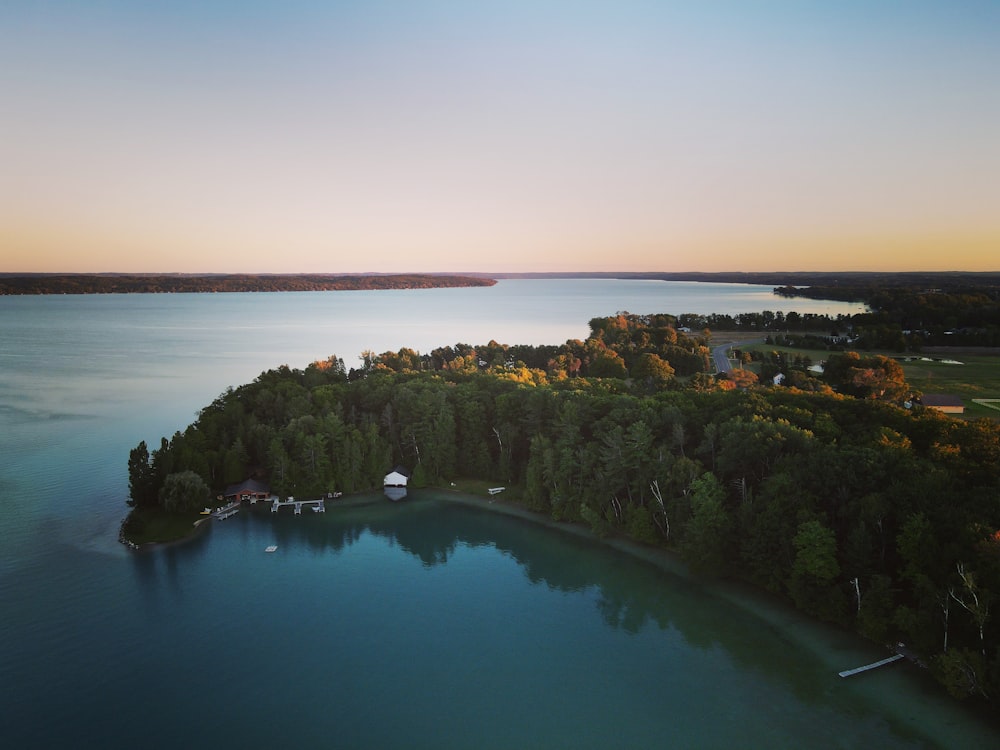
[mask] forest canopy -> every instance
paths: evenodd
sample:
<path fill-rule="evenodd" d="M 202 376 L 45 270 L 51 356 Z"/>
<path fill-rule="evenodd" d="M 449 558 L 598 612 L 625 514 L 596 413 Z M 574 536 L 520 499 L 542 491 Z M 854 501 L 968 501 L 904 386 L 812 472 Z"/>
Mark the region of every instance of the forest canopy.
<path fill-rule="evenodd" d="M 618 535 L 676 551 L 698 575 L 739 578 L 786 598 L 812 616 L 852 628 L 878 643 L 907 642 L 953 694 L 996 702 L 1000 693 L 1000 651 L 992 606 L 1000 588 L 1000 426 L 988 420 L 960 421 L 917 405 L 897 363 L 879 355 L 833 354 L 822 376 L 802 364 L 784 385 L 761 384 L 749 371 L 729 377 L 711 375 L 709 331 L 690 332 L 677 316 L 620 314 L 590 321 L 589 338 L 552 346 L 452 345 L 431 351 L 363 352 L 361 367 L 348 370 L 336 355 L 299 370 L 281 366 L 218 396 L 188 427 L 149 451 L 144 441 L 129 455 L 130 501 L 137 506 L 189 505 L 197 477 L 213 492 L 250 477 L 267 480 L 274 492 L 305 497 L 332 491 L 352 492 L 380 487 L 384 473 L 397 463 L 410 468 L 412 486 L 446 485 L 456 477 L 476 477 L 508 486 L 514 499 L 554 520 L 584 524 L 600 535 Z"/>

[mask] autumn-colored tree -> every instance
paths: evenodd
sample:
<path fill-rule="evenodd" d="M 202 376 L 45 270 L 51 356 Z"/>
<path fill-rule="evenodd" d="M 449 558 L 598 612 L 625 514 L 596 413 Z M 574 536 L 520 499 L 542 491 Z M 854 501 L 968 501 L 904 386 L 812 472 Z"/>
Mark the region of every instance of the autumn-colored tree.
<path fill-rule="evenodd" d="M 587 367 L 587 375 L 591 377 L 606 378 L 624 378 L 627 373 L 625 362 L 616 352 L 610 350 L 606 350 L 596 354 L 591 360 Z"/>
<path fill-rule="evenodd" d="M 848 352 L 841 354 L 832 354 L 828 359 L 825 367 L 824 376 L 827 382 L 840 392 L 857 397 L 894 402 L 900 402 L 910 395 L 910 388 L 906 381 L 902 368 L 898 362 L 882 355 L 862 357 L 856 352 Z"/>
<path fill-rule="evenodd" d="M 661 386 L 671 380 L 674 376 L 674 370 L 667 361 L 655 354 L 649 353 L 643 353 L 638 359 L 632 369 L 631 375 L 635 380 L 649 383 L 655 386 Z"/>
<path fill-rule="evenodd" d="M 750 370 L 739 368 L 735 368 L 728 373 L 731 381 L 739 388 L 747 388 L 758 383 L 758 376 Z"/>

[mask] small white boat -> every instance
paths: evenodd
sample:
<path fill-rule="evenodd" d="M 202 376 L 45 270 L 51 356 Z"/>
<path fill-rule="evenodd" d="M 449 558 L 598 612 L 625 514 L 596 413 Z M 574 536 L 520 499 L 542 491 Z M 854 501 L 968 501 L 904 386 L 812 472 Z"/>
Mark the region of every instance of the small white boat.
<path fill-rule="evenodd" d="M 274 553 L 277 549 L 277 545 L 271 545 L 265 548 L 265 552 L 270 553 Z"/>

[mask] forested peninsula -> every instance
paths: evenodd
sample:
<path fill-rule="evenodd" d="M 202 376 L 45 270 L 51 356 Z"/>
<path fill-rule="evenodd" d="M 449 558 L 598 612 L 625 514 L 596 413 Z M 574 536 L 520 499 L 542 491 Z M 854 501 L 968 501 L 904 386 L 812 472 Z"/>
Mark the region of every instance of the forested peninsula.
<path fill-rule="evenodd" d="M 492 286 L 496 283 L 493 279 L 453 275 L 416 274 L 356 275 L 295 274 L 281 275 L 225 274 L 214 275 L 75 274 L 0 276 L 0 295 L 85 294 L 279 292 L 404 289 Z"/>
<path fill-rule="evenodd" d="M 1000 347 L 1000 272 L 947 272 L 661 272 L 550 274 L 541 273 L 493 274 L 493 278 L 554 278 L 562 276 L 707 283 L 735 283 L 772 286 L 775 295 L 865 303 L 870 312 L 841 321 L 840 329 L 864 331 L 864 339 L 855 345 L 862 349 L 875 347 L 917 351 L 924 346 L 955 346 Z M 759 330 L 795 332 L 801 330 L 797 314 L 791 313 L 787 321 L 774 315 Z"/>
<path fill-rule="evenodd" d="M 508 488 L 504 498 L 553 519 L 674 551 L 699 575 L 743 580 L 782 597 L 815 617 L 852 629 L 879 643 L 903 642 L 952 694 L 995 706 L 1000 702 L 1000 630 L 993 607 L 1000 585 L 1000 423 L 986 419 L 959 420 L 921 406 L 894 359 L 850 351 L 830 351 L 821 374 L 804 358 L 779 363 L 787 377 L 767 380 L 745 368 L 712 375 L 710 330 L 691 330 L 697 316 L 620 314 L 591 320 L 589 338 L 552 346 L 452 345 L 430 351 L 363 352 L 360 367 L 348 369 L 336 355 L 299 370 L 281 366 L 219 396 L 188 426 L 150 451 L 144 441 L 128 457 L 132 511 L 124 527 L 126 535 L 140 530 L 149 513 L 195 511 L 222 487 L 251 477 L 268 481 L 273 492 L 305 498 L 332 491 L 353 492 L 379 487 L 386 470 L 398 463 L 412 470 L 411 487 L 446 486 L 458 478 L 479 478 Z M 807 319 L 819 329 L 836 323 L 819 317 Z M 774 314 L 753 319 L 755 326 L 774 321 Z"/>

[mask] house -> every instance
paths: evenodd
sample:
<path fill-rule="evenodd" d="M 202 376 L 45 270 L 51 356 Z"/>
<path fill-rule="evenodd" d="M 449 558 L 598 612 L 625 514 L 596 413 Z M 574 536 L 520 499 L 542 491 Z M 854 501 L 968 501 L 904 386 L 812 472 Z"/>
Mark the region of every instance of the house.
<path fill-rule="evenodd" d="M 227 486 L 223 494 L 225 499 L 235 501 L 249 500 L 252 502 L 262 499 L 266 499 L 270 497 L 270 489 L 268 485 L 253 479 L 248 479 L 239 484 Z"/>
<path fill-rule="evenodd" d="M 406 489 L 409 475 L 405 468 L 397 466 L 384 476 L 384 494 L 391 500 L 395 502 L 405 498 L 408 494 Z"/>
<path fill-rule="evenodd" d="M 921 397 L 920 401 L 925 408 L 934 409 L 949 414 L 963 414 L 965 408 L 963 400 L 959 396 L 950 394 L 925 394 Z"/>
<path fill-rule="evenodd" d="M 408 475 L 403 468 L 397 466 L 392 471 L 385 475 L 384 480 L 384 487 L 407 487 Z"/>

